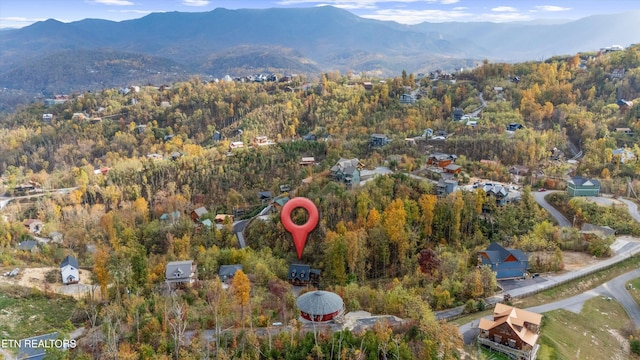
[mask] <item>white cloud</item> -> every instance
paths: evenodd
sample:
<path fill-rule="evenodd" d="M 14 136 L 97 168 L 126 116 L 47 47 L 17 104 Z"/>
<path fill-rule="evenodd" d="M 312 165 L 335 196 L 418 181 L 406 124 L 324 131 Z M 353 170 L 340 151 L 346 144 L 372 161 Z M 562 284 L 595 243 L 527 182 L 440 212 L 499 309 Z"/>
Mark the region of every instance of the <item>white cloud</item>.
<path fill-rule="evenodd" d="M 513 7 L 505 6 L 501 6 L 493 8 L 492 7 L 491 11 L 498 12 L 517 12 L 517 9 Z"/>
<path fill-rule="evenodd" d="M 530 16 L 516 12 L 501 12 L 499 13 L 481 14 L 473 21 L 503 22 L 520 21 L 531 20 Z"/>
<path fill-rule="evenodd" d="M 459 0 L 441 0 L 441 4 L 454 4 L 459 2 Z"/>
<path fill-rule="evenodd" d="M 123 6 L 129 6 L 134 5 L 134 3 L 130 1 L 126 0 L 94 0 L 94 4 L 95 3 L 106 5 Z"/>
<path fill-rule="evenodd" d="M 211 2 L 208 0 L 183 0 L 182 3 L 187 6 L 193 6 L 197 7 L 206 6 Z"/>
<path fill-rule="evenodd" d="M 393 21 L 405 24 L 417 24 L 423 22 L 438 22 L 459 21 L 468 20 L 473 14 L 458 10 L 449 11 L 437 10 L 433 10 L 387 9 L 377 11 L 373 14 L 363 15 L 360 17 L 386 21 Z"/>
<path fill-rule="evenodd" d="M 534 7 L 538 10 L 543 11 L 555 12 L 566 11 L 571 10 L 571 8 L 562 7 L 558 6 L 548 5 L 544 5 L 542 6 L 538 6 Z"/>
<path fill-rule="evenodd" d="M 467 10 L 470 8 L 466 7 L 454 7 L 453 10 L 461 11 L 462 10 Z"/>

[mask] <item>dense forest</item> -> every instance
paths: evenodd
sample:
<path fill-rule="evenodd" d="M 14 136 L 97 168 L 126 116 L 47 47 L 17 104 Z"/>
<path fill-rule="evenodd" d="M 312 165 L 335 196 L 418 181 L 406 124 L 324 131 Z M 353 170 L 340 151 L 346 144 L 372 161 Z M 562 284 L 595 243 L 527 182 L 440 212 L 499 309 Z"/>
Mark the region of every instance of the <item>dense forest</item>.
<path fill-rule="evenodd" d="M 459 357 L 462 345 L 455 326 L 436 321 L 433 311 L 466 304 L 469 312 L 485 306 L 481 299 L 496 291 L 496 276 L 486 267 L 478 267 L 477 252 L 493 241 L 537 255 L 530 262 L 534 271 L 554 271 L 563 269 L 562 250 L 580 250 L 603 256 L 602 240 L 584 241 L 576 229 L 560 229 L 533 200 L 531 188 L 565 189 L 567 174 L 599 178 L 605 193 L 640 192 L 637 178 L 640 173 L 640 45 L 617 52 L 556 57 L 543 62 L 484 64 L 472 70 L 455 74 L 455 81 L 404 73 L 393 79 L 375 79 L 334 72 L 322 74 L 317 83 L 298 76 L 287 82 L 206 82 L 196 78 L 186 82 L 70 95 L 69 101 L 50 107 L 38 102 L 0 116 L 0 172 L 7 195 L 23 195 L 21 184 L 33 184 L 42 192 L 63 188 L 67 191 L 7 204 L 0 219 L 0 261 L 5 267 L 56 266 L 69 253 L 91 271 L 101 294 L 78 301 L 70 321 L 90 329 L 76 350 L 59 354 L 60 358 L 88 359 L 212 358 L 275 359 L 325 358 L 374 359 L 391 357 L 413 359 Z M 295 298 L 286 280 L 289 264 L 299 261 L 321 270 L 320 288 L 341 294 L 347 309 L 397 316 L 408 321 L 397 327 L 379 325 L 363 332 L 312 330 L 297 321 Z M 266 191 L 283 196 L 304 196 L 314 201 L 321 215 L 318 227 L 311 233 L 301 260 L 296 259 L 294 247 L 277 214 L 267 219 L 250 221 L 244 232 L 247 247 L 241 248 L 230 220 L 211 228 L 195 225 L 188 213 L 203 205 L 209 212 L 204 219 L 214 219 L 216 214 L 236 214 L 236 220 L 252 218 L 268 205 L 258 194 Z M 463 173 L 456 177 L 462 186 L 473 177 L 509 182 L 511 166 L 528 166 L 532 172 L 523 178 L 521 200 L 500 206 L 481 189 L 437 196 L 434 183 L 423 178 L 428 154 L 437 151 L 456 154 Z M 341 158 L 359 158 L 366 170 L 385 165 L 395 172 L 349 188 L 329 176 L 330 168 Z M 191 259 L 197 263 L 200 282 L 167 295 L 164 287 L 165 265 L 170 261 Z M 16 250 L 16 244 L 31 237 L 23 225 L 23 219 L 39 219 L 45 223 L 41 236 L 63 232 L 64 243 L 46 245 L 39 254 Z M 556 196 L 554 201 L 580 222 L 610 225 L 625 217 L 613 212 L 603 215 L 592 210 L 592 205 Z M 228 290 L 216 276 L 221 265 L 243 264 Z M 475 127 L 452 119 L 457 108 L 470 113 L 485 103 Z M 427 128 L 448 134 L 445 142 L 422 139 L 413 143 L 404 139 L 421 135 Z M 392 141 L 382 148 L 368 145 L 372 133 L 385 133 Z M 287 332 L 260 331 L 276 321 L 289 325 Z M 208 329 L 216 329 L 215 342 L 204 343 L 198 335 Z M 272 146 L 250 146 L 259 135 L 274 141 Z M 639 234 L 640 230 L 630 222 L 619 228 L 622 233 Z M 175 222 L 163 221 L 161 216 L 178 211 L 182 216 Z M 400 103 L 402 94 L 417 94 L 415 104 Z M 636 157 L 624 160 L 614 150 L 623 148 Z M 301 157 L 314 157 L 315 165 L 301 166 Z M 523 124 L 522 130 L 506 131 L 510 123 Z M 241 141 L 245 148 L 230 150 L 231 143 Z M 305 213 L 295 213 L 296 221 L 304 221 Z M 281 184 L 292 188 L 281 195 Z M 51 114 L 53 119 L 43 122 L 43 114 Z"/>

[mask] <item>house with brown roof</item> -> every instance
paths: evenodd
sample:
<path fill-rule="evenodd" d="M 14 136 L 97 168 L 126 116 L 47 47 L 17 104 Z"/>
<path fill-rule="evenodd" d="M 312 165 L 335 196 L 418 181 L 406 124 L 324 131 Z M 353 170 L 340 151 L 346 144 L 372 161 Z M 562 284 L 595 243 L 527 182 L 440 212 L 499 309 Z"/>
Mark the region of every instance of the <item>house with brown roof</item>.
<path fill-rule="evenodd" d="M 204 206 L 194 209 L 190 214 L 190 216 L 193 221 L 196 222 L 200 221 L 203 216 L 208 213 L 208 211 Z"/>
<path fill-rule="evenodd" d="M 30 232 L 38 235 L 44 226 L 44 223 L 40 220 L 36 219 L 25 219 L 23 223 L 26 229 Z"/>
<path fill-rule="evenodd" d="M 539 336 L 542 315 L 503 304 L 499 303 L 494 307 L 493 320 L 482 318 L 478 326 L 480 333 L 477 340 L 479 344 L 518 360 L 535 360 L 539 346 L 537 343 Z"/>
<path fill-rule="evenodd" d="M 427 158 L 427 164 L 433 166 L 444 168 L 449 165 L 453 163 L 454 163 L 458 156 L 454 155 L 441 153 L 431 153 Z"/>

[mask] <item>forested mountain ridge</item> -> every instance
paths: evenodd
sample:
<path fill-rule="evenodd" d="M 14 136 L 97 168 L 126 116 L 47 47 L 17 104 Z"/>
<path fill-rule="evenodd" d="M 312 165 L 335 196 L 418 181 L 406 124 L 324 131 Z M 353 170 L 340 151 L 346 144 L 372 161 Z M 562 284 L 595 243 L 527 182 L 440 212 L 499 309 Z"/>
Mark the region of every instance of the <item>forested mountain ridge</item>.
<path fill-rule="evenodd" d="M 62 83 L 48 80 L 52 77 L 43 66 L 31 67 L 27 60 L 38 59 L 46 64 L 45 58 L 54 55 L 72 69 L 76 51 L 88 52 L 109 50 L 140 55 L 141 59 L 165 58 L 175 62 L 192 74 L 222 77 L 227 74 L 242 76 L 262 72 L 315 74 L 319 71 L 364 72 L 386 76 L 399 73 L 403 69 L 416 73 L 426 73 L 441 67 L 448 70 L 475 66 L 482 59 L 505 61 L 537 60 L 557 53 L 566 54 L 594 50 L 615 44 L 626 45 L 639 41 L 638 12 L 595 16 L 561 24 L 497 23 L 425 23 L 411 26 L 360 18 L 344 10 L 327 7 L 291 9 L 235 10 L 218 9 L 201 13 L 154 13 L 139 19 L 117 22 L 95 19 L 64 23 L 54 20 L 43 21 L 21 29 L 5 31 L 0 39 L 0 87 L 20 88 L 23 82 L 29 91 L 65 92 L 71 90 L 98 90 L 90 75 L 85 81 Z M 127 85 L 131 77 L 115 76 L 112 81 Z M 262 49 L 258 53 L 247 52 L 246 47 Z M 29 81 L 29 77 L 43 80 L 36 85 Z M 138 81 L 144 82 L 149 79 L 141 75 Z M 225 61 L 230 56 L 234 62 Z M 266 56 L 254 56 L 260 52 Z M 151 62 L 147 68 L 155 68 Z"/>
<path fill-rule="evenodd" d="M 2 210 L 7 219 L 0 218 L 0 262 L 13 268 L 58 264 L 68 253 L 77 256 L 81 265 L 91 267 L 108 303 L 87 299 L 78 303 L 72 321 L 86 325 L 90 334 L 71 355 L 78 358 L 117 357 L 148 357 L 199 358 L 204 354 L 253 359 L 329 354 L 336 344 L 344 349 L 344 358 L 395 356 L 402 359 L 459 358 L 461 343 L 454 326 L 435 321 L 432 310 L 464 304 L 469 312 L 485 306 L 476 300 L 495 291 L 495 274 L 477 266 L 477 251 L 494 241 L 535 254 L 530 264 L 535 271 L 553 271 L 563 268 L 563 249 L 596 253 L 608 247 L 607 240 L 585 242 L 576 229 L 559 229 L 534 202 L 528 185 L 561 188 L 567 173 L 599 178 L 605 192 L 617 193 L 640 174 L 640 162 L 619 162 L 611 151 L 623 147 L 639 156 L 640 46 L 633 46 L 619 52 L 553 57 L 547 61 L 513 64 L 488 62 L 475 69 L 454 74 L 457 80 L 421 78 L 407 72 L 392 78 L 363 78 L 337 72 L 320 73 L 317 83 L 298 75 L 286 83 L 207 82 L 197 78 L 171 84 L 77 94 L 63 104 L 46 107 L 40 102 L 0 116 L 0 170 L 7 191 L 30 181 L 46 188 L 75 188 L 67 195 L 50 195 L 29 203 L 11 203 Z M 311 233 L 302 261 L 322 271 L 320 286 L 342 295 L 347 309 L 400 316 L 409 322 L 393 329 L 383 326 L 361 333 L 346 331 L 313 336 L 313 330 L 288 320 L 297 317 L 296 301 L 286 281 L 289 263 L 300 262 L 276 212 L 271 219 L 253 221 L 244 232 L 248 247 L 241 250 L 230 223 L 209 229 L 190 220 L 189 213 L 200 205 L 208 208 L 207 220 L 242 208 L 249 217 L 266 207 L 257 192 L 280 194 L 280 184 L 293 188 L 287 195 L 312 198 L 322 215 L 318 228 Z M 426 175 L 426 155 L 439 151 L 455 154 L 463 172 L 456 179 L 465 185 L 471 176 L 508 183 L 511 165 L 528 166 L 533 172 L 523 180 L 521 201 L 500 206 L 481 190 L 455 192 L 438 198 L 433 183 L 410 178 L 407 173 Z M 396 172 L 350 188 L 328 177 L 328 170 L 341 158 L 359 158 L 367 169 L 386 165 Z M 201 283 L 166 297 L 161 290 L 167 261 L 195 259 Z M 626 233 L 640 235 L 640 228 L 612 209 L 598 211 L 577 202 L 566 203 L 577 222 L 611 226 Z M 56 230 L 65 234 L 63 245 L 48 244 L 39 255 L 17 250 L 16 243 L 30 237 L 21 220 L 34 217 L 46 223 L 43 237 Z M 208 329 L 231 328 L 217 342 L 185 341 L 186 336 L 171 330 L 179 321 L 196 334 Z M 244 284 L 232 282 L 226 292 L 216 276 L 220 265 L 243 264 Z M 569 141 L 585 153 L 578 165 L 550 158 L 554 147 L 570 154 Z M 451 118 L 456 107 L 468 113 L 481 106 L 480 93 L 486 102 L 475 127 Z M 429 128 L 447 133 L 446 140 L 406 142 Z M 274 322 L 291 323 L 290 332 L 262 337 L 260 331 Z M 371 133 L 384 133 L 393 140 L 380 149 L 368 146 Z M 277 144 L 249 147 L 257 136 L 267 136 Z M 162 215 L 177 211 L 182 217 L 173 223 L 161 219 Z M 416 103 L 404 104 L 399 101 L 406 93 L 416 93 Z M 230 151 L 231 141 L 242 141 L 247 147 Z M 300 165 L 301 157 L 313 157 L 317 165 Z M 523 124 L 523 130 L 505 131 L 510 123 Z M 308 132 L 319 140 L 303 140 Z M 44 121 L 43 114 L 52 114 L 51 122 Z M 629 128 L 631 135 L 615 129 Z"/>

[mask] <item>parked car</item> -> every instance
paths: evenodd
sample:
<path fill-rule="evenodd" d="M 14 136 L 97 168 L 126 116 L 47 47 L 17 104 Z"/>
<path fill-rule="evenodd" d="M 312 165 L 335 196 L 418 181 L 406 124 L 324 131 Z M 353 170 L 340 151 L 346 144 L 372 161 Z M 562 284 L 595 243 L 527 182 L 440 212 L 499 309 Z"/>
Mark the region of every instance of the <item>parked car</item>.
<path fill-rule="evenodd" d="M 539 187 L 538 192 L 544 192 L 547 190 L 544 188 L 540 188 Z"/>

